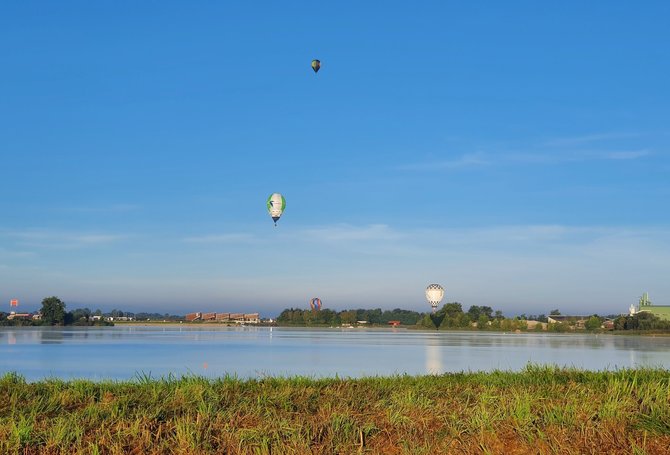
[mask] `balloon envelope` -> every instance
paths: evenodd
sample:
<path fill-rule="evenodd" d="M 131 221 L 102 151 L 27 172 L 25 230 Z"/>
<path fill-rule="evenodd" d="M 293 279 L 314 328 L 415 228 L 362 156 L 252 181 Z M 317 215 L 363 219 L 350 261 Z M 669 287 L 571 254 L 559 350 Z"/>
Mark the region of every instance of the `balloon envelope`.
<path fill-rule="evenodd" d="M 273 193 L 268 197 L 267 204 L 267 208 L 270 215 L 275 223 L 279 220 L 286 206 L 286 202 L 284 197 L 279 193 Z"/>
<path fill-rule="evenodd" d="M 320 67 L 320 60 L 316 59 L 314 59 L 311 64 L 311 66 L 315 73 L 316 73 L 319 71 Z"/>
<path fill-rule="evenodd" d="M 316 311 L 320 310 L 322 306 L 322 302 L 321 299 L 317 298 L 312 298 L 310 301 L 310 305 L 311 309 Z"/>
<path fill-rule="evenodd" d="M 437 284 L 430 284 L 426 289 L 425 293 L 427 301 L 429 302 L 432 307 L 434 311 L 442 300 L 444 296 L 444 289 L 441 285 Z"/>

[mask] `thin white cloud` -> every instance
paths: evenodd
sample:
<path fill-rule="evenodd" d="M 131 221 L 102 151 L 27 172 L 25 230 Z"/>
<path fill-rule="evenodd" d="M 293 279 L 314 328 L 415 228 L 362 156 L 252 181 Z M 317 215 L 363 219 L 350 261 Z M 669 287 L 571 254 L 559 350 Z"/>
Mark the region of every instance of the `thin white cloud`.
<path fill-rule="evenodd" d="M 335 226 L 311 228 L 303 230 L 301 235 L 305 238 L 311 240 L 331 242 L 346 241 L 364 241 L 387 240 L 394 240 L 402 237 L 399 233 L 391 229 L 388 225 L 382 224 L 374 224 L 362 226 L 356 226 L 345 224 L 340 224 Z"/>
<path fill-rule="evenodd" d="M 472 153 L 467 153 L 446 159 L 437 159 L 429 161 L 402 164 L 395 168 L 404 171 L 430 171 L 453 170 L 471 168 L 481 168 L 485 166 L 521 163 L 522 164 L 554 164 L 591 161 L 608 160 L 622 161 L 639 159 L 652 155 L 648 149 L 619 149 L 619 147 L 629 147 L 631 144 L 623 145 L 619 140 L 643 136 L 639 133 L 623 132 L 621 133 L 598 133 L 586 135 L 551 139 L 541 143 L 524 146 L 519 150 L 509 149 L 505 150 L 498 146 L 489 146 L 488 149 L 499 149 L 495 152 L 479 151 Z"/>
<path fill-rule="evenodd" d="M 111 205 L 105 205 L 96 207 L 92 206 L 71 207 L 67 207 L 61 210 L 70 212 L 91 213 L 117 213 L 128 212 L 138 210 L 142 207 L 135 204 L 113 204 Z"/>
<path fill-rule="evenodd" d="M 619 161 L 624 160 L 633 160 L 650 156 L 651 152 L 647 150 L 628 150 L 614 151 L 592 150 L 572 150 L 559 152 L 555 151 L 550 152 L 542 151 L 534 153 L 528 152 L 508 152 L 493 154 L 478 153 L 474 155 L 465 155 L 452 161 L 436 161 L 401 165 L 396 169 L 410 171 L 436 171 L 489 165 L 520 164 L 552 164 L 569 163 L 590 161 L 611 160 Z"/>
<path fill-rule="evenodd" d="M 466 154 L 451 160 L 442 160 L 429 162 L 417 163 L 402 165 L 398 167 L 399 170 L 416 171 L 436 171 L 450 169 L 458 169 L 463 168 L 484 166 L 492 164 L 494 161 L 489 157 L 481 153 L 473 153 L 471 154 Z"/>
<path fill-rule="evenodd" d="M 75 235 L 67 237 L 67 239 L 77 244 L 88 245 L 105 244 L 115 242 L 126 237 L 118 235 L 101 234 L 85 234 L 81 235 Z"/>
<path fill-rule="evenodd" d="M 603 151 L 603 150 L 572 150 L 568 151 L 558 152 L 519 153 L 499 154 L 499 163 L 514 162 L 532 164 L 553 164 L 575 162 L 606 160 L 631 160 L 641 158 L 651 154 L 648 150 Z"/>
<path fill-rule="evenodd" d="M 637 151 L 627 151 L 613 152 L 609 152 L 605 155 L 606 159 L 617 160 L 631 160 L 647 156 L 651 153 L 646 150 L 639 150 Z"/>
<path fill-rule="evenodd" d="M 11 252 L 7 253 L 7 255 L 18 258 L 31 258 L 36 256 L 37 255 L 35 252 L 29 251 L 13 251 L 15 252 Z"/>
<path fill-rule="evenodd" d="M 642 135 L 640 133 L 626 132 L 622 132 L 618 133 L 597 133 L 578 136 L 574 136 L 555 138 L 546 141 L 543 145 L 550 147 L 557 147 L 570 146 L 595 142 L 629 138 L 638 137 Z"/>
<path fill-rule="evenodd" d="M 223 234 L 218 234 L 197 236 L 187 237 L 183 239 L 184 242 L 191 243 L 213 244 L 222 243 L 247 243 L 255 241 L 257 239 L 254 235 L 246 233 L 227 233 Z"/>
<path fill-rule="evenodd" d="M 301 232 L 302 243 L 296 245 L 295 252 L 316 242 L 329 249 L 334 245 L 359 259 L 367 255 L 386 258 L 390 263 L 397 260 L 411 262 L 439 257 L 468 257 L 473 254 L 482 257 L 507 257 L 511 258 L 532 257 L 561 257 L 567 254 L 578 255 L 579 251 L 607 244 L 609 249 L 614 245 L 625 245 L 654 243 L 670 250 L 670 229 L 658 228 L 546 225 L 519 225 L 461 228 L 396 230 L 384 224 L 361 226 L 345 225 L 307 229 Z"/>
<path fill-rule="evenodd" d="M 17 245 L 41 248 L 76 248 L 105 245 L 117 242 L 129 238 L 125 235 L 96 233 L 70 232 L 35 229 L 34 230 L 16 231 L 0 233 L 0 235 L 14 240 Z"/>
<path fill-rule="evenodd" d="M 71 300 L 98 302 L 130 301 L 133 308 L 146 306 L 183 314 L 194 304 L 200 307 L 232 308 L 241 305 L 257 309 L 261 301 L 272 312 L 304 302 L 310 296 L 319 295 L 333 308 L 380 307 L 424 308 L 422 292 L 426 284 L 435 281 L 445 285 L 449 301 L 457 300 L 466 305 L 488 305 L 506 312 L 545 313 L 557 307 L 564 311 L 586 310 L 607 313 L 622 311 L 644 290 L 649 290 L 658 302 L 668 302 L 667 266 L 670 255 L 670 226 L 574 226 L 554 224 L 486 226 L 436 229 L 402 229 L 379 223 L 361 225 L 309 226 L 291 233 L 277 232 L 286 241 L 276 242 L 274 254 L 283 258 L 280 265 L 267 260 L 267 251 L 261 248 L 243 248 L 211 261 L 198 247 L 179 252 L 179 261 L 165 261 L 165 255 L 148 254 L 139 264 L 129 262 L 125 253 L 113 254 L 93 269 L 64 263 L 62 267 L 54 267 L 48 262 L 39 273 L 27 273 L 13 261 L 0 255 L 0 264 L 13 264 L 13 268 L 0 274 L 0 287 L 11 282 L 19 293 L 39 297 L 55 294 Z M 242 232 L 189 238 L 195 241 L 233 241 L 250 235 Z M 90 258 L 98 258 L 97 252 L 91 250 Z"/>

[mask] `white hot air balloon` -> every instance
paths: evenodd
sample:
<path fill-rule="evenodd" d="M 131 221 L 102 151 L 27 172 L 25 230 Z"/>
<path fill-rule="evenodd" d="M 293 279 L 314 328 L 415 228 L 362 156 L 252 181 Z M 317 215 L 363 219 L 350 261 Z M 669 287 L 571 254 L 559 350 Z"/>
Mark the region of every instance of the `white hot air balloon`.
<path fill-rule="evenodd" d="M 429 302 L 432 308 L 433 313 L 435 313 L 438 306 L 442 300 L 444 296 L 444 289 L 441 285 L 437 284 L 430 284 L 426 289 L 425 293 L 427 301 Z"/>
<path fill-rule="evenodd" d="M 267 204 L 267 209 L 275 224 L 275 227 L 277 222 L 281 216 L 286 206 L 286 202 L 284 197 L 279 193 L 273 193 L 268 197 Z"/>

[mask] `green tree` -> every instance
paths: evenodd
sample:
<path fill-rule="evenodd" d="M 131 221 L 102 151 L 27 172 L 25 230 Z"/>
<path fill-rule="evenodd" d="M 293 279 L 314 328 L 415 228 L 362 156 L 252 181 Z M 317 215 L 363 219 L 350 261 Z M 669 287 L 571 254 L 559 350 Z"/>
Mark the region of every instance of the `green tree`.
<path fill-rule="evenodd" d="M 417 322 L 417 326 L 425 328 L 430 329 L 436 329 L 440 326 L 436 322 L 432 317 L 433 315 L 429 313 L 426 313 L 423 318 Z"/>
<path fill-rule="evenodd" d="M 553 309 L 555 310 L 551 310 L 550 315 L 561 315 L 560 311 L 557 309 Z"/>
<path fill-rule="evenodd" d="M 585 329 L 588 330 L 595 330 L 600 328 L 602 324 L 601 320 L 598 316 L 594 315 L 593 314 L 585 323 Z"/>
<path fill-rule="evenodd" d="M 55 325 L 64 323 L 65 319 L 65 303 L 57 297 L 53 296 L 42 299 L 42 308 L 40 312 L 42 316 L 42 321 L 46 324 Z"/>
<path fill-rule="evenodd" d="M 318 322 L 317 319 L 317 312 L 313 311 L 304 311 L 302 314 L 304 324 L 309 326 L 316 322 Z"/>
<path fill-rule="evenodd" d="M 469 309 L 467 313 L 470 318 L 471 322 L 477 322 L 482 312 L 480 307 L 475 305 L 472 305 Z"/>
<path fill-rule="evenodd" d="M 368 311 L 368 320 L 370 324 L 381 324 L 383 323 L 382 318 L 382 310 L 379 308 L 371 310 Z"/>
<path fill-rule="evenodd" d="M 83 321 L 88 322 L 92 314 L 90 309 L 86 308 L 82 308 L 84 309 L 75 309 L 71 311 L 71 317 L 74 322 L 76 322 Z"/>
<path fill-rule="evenodd" d="M 446 316 L 450 318 L 456 316 L 460 316 L 463 312 L 461 304 L 457 302 L 453 302 L 451 303 L 446 303 L 438 313 L 443 312 Z"/>
<path fill-rule="evenodd" d="M 472 322 L 468 314 L 464 313 L 458 317 L 458 326 L 462 328 L 470 328 L 471 326 L 471 322 Z"/>
<path fill-rule="evenodd" d="M 356 323 L 356 311 L 352 310 L 348 310 L 340 313 L 341 322 L 344 324 L 352 324 Z"/>
<path fill-rule="evenodd" d="M 338 324 L 337 319 L 337 315 L 333 310 L 329 309 L 323 309 L 319 311 L 320 320 L 325 324 L 332 325 L 336 325 Z"/>
<path fill-rule="evenodd" d="M 629 316 L 620 316 L 622 317 L 617 317 L 614 322 L 615 326 L 615 330 L 625 330 L 626 328 L 626 324 L 628 317 Z"/>
<path fill-rule="evenodd" d="M 555 332 L 562 333 L 567 332 L 571 329 L 567 323 L 551 323 L 549 324 L 548 325 L 548 331 L 551 332 Z"/>

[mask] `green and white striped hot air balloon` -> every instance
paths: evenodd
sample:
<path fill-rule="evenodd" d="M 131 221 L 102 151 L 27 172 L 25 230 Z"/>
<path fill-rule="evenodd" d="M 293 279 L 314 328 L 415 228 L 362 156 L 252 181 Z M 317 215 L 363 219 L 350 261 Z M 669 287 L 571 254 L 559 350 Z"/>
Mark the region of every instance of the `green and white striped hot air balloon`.
<path fill-rule="evenodd" d="M 279 193 L 274 193 L 269 196 L 267 203 L 267 207 L 268 211 L 274 222 L 276 227 L 277 222 L 283 213 L 286 206 L 286 202 L 284 197 Z"/>

